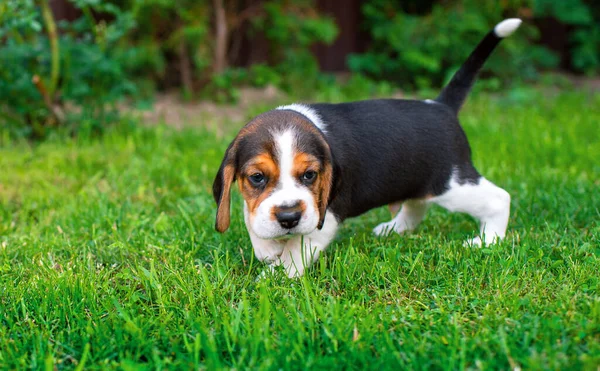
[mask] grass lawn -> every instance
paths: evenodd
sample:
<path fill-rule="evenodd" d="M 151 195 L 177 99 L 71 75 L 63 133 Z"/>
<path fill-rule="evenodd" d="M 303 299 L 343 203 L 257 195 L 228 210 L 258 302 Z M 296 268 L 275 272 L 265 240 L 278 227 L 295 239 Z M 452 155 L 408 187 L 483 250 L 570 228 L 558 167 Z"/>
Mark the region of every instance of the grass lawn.
<path fill-rule="evenodd" d="M 474 149 L 475 163 L 484 175 L 513 195 L 508 238 L 500 245 L 476 249 L 461 246 L 477 230 L 476 223 L 468 217 L 433 208 L 415 233 L 379 239 L 369 233 L 376 224 L 390 217 L 386 207 L 344 223 L 334 243 L 302 279 L 290 280 L 282 275 L 255 281 L 264 266 L 254 258 L 242 220 L 240 196 L 236 191 L 231 229 L 222 236 L 213 230 L 215 207 L 210 191 L 213 178 L 232 133 L 222 139 L 202 129 L 175 130 L 165 127 L 116 127 L 100 139 L 53 139 L 40 144 L 14 142 L 0 149 L 0 369 L 208 369 L 223 368 L 298 369 L 315 368 L 390 369 L 598 369 L 600 360 L 600 94 L 567 92 L 548 96 L 538 93 L 524 100 L 515 95 L 471 97 L 460 117 Z"/>

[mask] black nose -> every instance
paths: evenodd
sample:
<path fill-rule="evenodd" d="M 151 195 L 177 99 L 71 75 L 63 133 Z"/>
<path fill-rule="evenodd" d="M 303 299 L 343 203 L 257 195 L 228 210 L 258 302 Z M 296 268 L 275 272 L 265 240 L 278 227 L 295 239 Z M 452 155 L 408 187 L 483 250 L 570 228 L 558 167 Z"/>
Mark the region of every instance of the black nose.
<path fill-rule="evenodd" d="M 286 229 L 291 229 L 298 225 L 302 214 L 300 210 L 294 209 L 288 209 L 286 210 L 281 210 L 275 214 L 277 220 L 282 227 Z"/>

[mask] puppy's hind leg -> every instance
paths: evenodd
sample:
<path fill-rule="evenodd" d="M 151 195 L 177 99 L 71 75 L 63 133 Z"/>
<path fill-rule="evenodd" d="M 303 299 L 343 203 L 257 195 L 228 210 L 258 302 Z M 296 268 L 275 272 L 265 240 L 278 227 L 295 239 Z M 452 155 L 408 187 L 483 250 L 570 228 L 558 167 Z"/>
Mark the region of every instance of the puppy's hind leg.
<path fill-rule="evenodd" d="M 450 189 L 442 194 L 429 200 L 453 212 L 462 212 L 467 213 L 479 220 L 480 224 L 480 236 L 466 242 L 470 245 L 478 246 L 482 244 L 482 240 L 487 244 L 497 242 L 505 237 L 510 211 L 510 195 L 503 189 L 495 185 L 481 176 L 475 183 L 469 183 L 459 184 L 453 178 L 450 182 Z"/>
<path fill-rule="evenodd" d="M 378 226 L 374 228 L 373 233 L 378 236 L 384 236 L 390 234 L 391 232 L 402 233 L 405 231 L 410 231 L 416 228 L 423 219 L 426 213 L 428 206 L 424 200 L 415 199 L 413 200 L 408 200 L 403 203 L 400 211 L 391 221 L 379 224 Z"/>

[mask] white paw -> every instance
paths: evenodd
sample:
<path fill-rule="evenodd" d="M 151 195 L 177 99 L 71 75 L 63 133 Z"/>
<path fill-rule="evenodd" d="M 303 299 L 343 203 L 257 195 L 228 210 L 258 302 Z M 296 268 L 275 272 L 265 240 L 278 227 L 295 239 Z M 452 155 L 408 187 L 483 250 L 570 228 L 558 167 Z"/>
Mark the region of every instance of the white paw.
<path fill-rule="evenodd" d="M 288 277 L 292 279 L 301 277 L 303 275 L 304 271 L 304 269 L 297 269 L 297 267 L 293 266 L 287 270 L 287 273 Z"/>
<path fill-rule="evenodd" d="M 263 270 L 262 270 L 260 274 L 256 277 L 255 282 L 259 282 L 271 277 L 272 277 L 275 272 L 275 265 L 270 264 Z"/>
<path fill-rule="evenodd" d="M 484 245 L 487 246 L 495 244 L 500 242 L 502 239 L 496 235 L 492 237 L 490 237 L 486 236 L 484 240 L 482 242 L 482 240 L 479 236 L 469 240 L 465 241 L 464 246 L 471 247 L 480 247 Z"/>
<path fill-rule="evenodd" d="M 382 223 L 377 226 L 373 229 L 373 233 L 377 236 L 387 236 L 394 232 L 401 233 L 396 230 L 396 222 L 394 221 L 389 221 L 391 222 Z"/>
<path fill-rule="evenodd" d="M 467 240 L 462 244 L 466 247 L 481 247 L 482 245 L 482 241 L 480 237 L 475 237 L 475 238 Z"/>
<path fill-rule="evenodd" d="M 301 258 L 298 258 L 299 262 L 297 263 L 293 260 L 287 261 L 282 264 L 285 268 L 285 271 L 288 277 L 293 279 L 294 278 L 298 278 L 302 276 L 303 276 L 306 267 L 304 266 Z"/>

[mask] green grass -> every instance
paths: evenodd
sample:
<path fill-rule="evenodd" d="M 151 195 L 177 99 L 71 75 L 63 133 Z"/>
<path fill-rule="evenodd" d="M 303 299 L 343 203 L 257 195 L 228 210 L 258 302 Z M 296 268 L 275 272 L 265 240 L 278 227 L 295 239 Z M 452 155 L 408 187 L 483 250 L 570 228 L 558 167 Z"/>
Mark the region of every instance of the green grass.
<path fill-rule="evenodd" d="M 369 234 L 373 227 L 390 216 L 383 208 L 344 223 L 336 240 L 302 279 L 292 280 L 280 276 L 254 281 L 264 266 L 255 260 L 241 218 L 241 197 L 235 193 L 232 227 L 224 236 L 213 231 L 215 208 L 210 192 L 213 176 L 232 133 L 223 140 L 200 129 L 177 131 L 167 128 L 116 128 L 99 139 L 54 139 L 35 145 L 14 142 L 0 149 L 0 369 L 173 369 L 224 368 L 297 369 L 316 368 L 389 369 L 597 369 L 600 362 L 600 96 L 574 92 L 523 100 L 518 96 L 478 96 L 471 99 L 460 116 L 475 153 L 475 163 L 484 175 L 511 193 L 512 207 L 508 238 L 500 245 L 479 249 L 462 247 L 463 240 L 472 236 L 477 226 L 469 217 L 434 208 L 415 233 L 379 239 Z"/>

